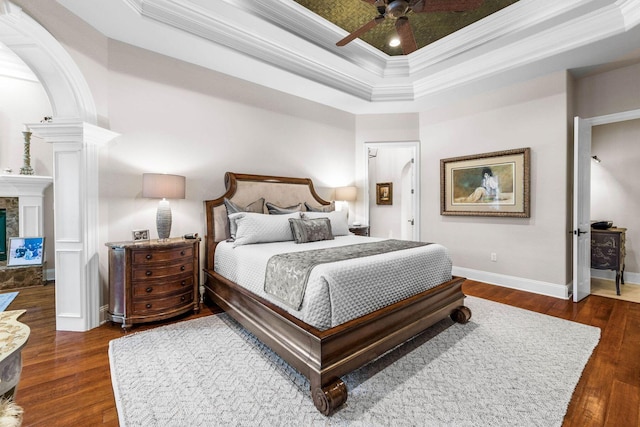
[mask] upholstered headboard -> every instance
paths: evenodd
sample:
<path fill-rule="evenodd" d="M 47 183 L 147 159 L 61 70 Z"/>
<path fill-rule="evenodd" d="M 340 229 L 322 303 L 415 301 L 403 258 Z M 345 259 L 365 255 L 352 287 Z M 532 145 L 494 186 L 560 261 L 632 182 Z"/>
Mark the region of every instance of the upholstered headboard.
<path fill-rule="evenodd" d="M 206 253 L 206 269 L 213 269 L 213 256 L 217 243 L 229 238 L 229 232 L 227 211 L 223 200 L 227 199 L 241 206 L 246 206 L 261 198 L 270 203 L 283 207 L 293 206 L 305 202 L 313 206 L 330 205 L 329 201 L 324 200 L 316 193 L 311 179 L 243 174 L 227 172 L 225 176 L 226 193 L 217 199 L 205 201 L 206 223 L 205 249 Z M 265 206 L 264 213 L 268 213 Z"/>

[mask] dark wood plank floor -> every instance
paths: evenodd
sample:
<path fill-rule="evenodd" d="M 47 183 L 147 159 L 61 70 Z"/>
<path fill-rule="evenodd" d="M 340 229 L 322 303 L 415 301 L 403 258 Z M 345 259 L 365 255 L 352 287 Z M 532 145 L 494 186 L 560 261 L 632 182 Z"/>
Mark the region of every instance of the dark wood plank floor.
<path fill-rule="evenodd" d="M 28 309 L 20 320 L 31 327 L 31 336 L 23 352 L 23 372 L 15 401 L 25 409 L 24 426 L 117 426 L 118 422 L 110 376 L 107 350 L 109 341 L 124 334 L 118 325 L 106 324 L 87 332 L 56 332 L 55 326 L 54 285 L 23 289 L 7 310 Z M 564 423 L 564 427 L 609 426 L 640 426 L 640 304 L 593 296 L 577 304 L 571 302 L 471 281 L 466 281 L 463 288 L 467 294 L 570 320 L 599 327 L 602 331 L 601 340 L 586 368 L 573 396 Z M 185 315 L 175 321 L 188 319 L 218 312 L 217 307 L 203 307 L 200 314 Z M 151 324 L 134 328 L 134 332 L 158 326 Z"/>

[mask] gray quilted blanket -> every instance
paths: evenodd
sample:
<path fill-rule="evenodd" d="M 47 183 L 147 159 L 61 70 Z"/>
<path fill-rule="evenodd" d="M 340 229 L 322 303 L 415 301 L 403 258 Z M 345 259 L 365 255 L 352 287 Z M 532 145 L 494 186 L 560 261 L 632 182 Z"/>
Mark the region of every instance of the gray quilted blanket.
<path fill-rule="evenodd" d="M 300 309 L 306 288 L 308 279 L 312 269 L 319 264 L 335 262 L 357 258 L 370 256 L 428 245 L 429 243 L 391 239 L 376 242 L 364 243 L 331 248 L 280 254 L 272 256 L 267 263 L 264 288 L 265 292 L 273 296 L 296 310 Z"/>

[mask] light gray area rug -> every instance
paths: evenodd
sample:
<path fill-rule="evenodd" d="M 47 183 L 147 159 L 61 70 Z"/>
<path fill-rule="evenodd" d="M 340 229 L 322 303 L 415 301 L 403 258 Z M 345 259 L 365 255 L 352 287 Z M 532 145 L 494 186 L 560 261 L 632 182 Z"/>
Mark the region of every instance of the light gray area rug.
<path fill-rule="evenodd" d="M 113 387 L 121 426 L 393 426 L 560 426 L 574 389 L 587 362 L 600 337 L 600 329 L 468 296 L 466 303 L 474 313 L 471 320 L 466 326 L 444 320 L 417 338 L 389 352 L 368 365 L 344 378 L 349 394 L 346 404 L 329 418 L 318 413 L 311 400 L 308 382 L 250 334 L 225 315 L 208 316 L 130 335 L 111 341 L 109 351 Z"/>

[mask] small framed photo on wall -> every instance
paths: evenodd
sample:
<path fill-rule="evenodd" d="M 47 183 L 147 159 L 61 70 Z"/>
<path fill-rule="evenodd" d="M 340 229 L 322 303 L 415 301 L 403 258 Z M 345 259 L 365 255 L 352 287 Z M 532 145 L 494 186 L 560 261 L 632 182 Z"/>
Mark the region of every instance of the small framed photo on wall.
<path fill-rule="evenodd" d="M 381 205 L 392 205 L 393 201 L 393 185 L 390 181 L 385 183 L 376 183 L 376 204 Z"/>

